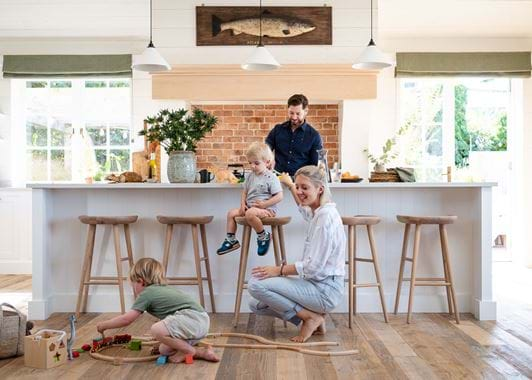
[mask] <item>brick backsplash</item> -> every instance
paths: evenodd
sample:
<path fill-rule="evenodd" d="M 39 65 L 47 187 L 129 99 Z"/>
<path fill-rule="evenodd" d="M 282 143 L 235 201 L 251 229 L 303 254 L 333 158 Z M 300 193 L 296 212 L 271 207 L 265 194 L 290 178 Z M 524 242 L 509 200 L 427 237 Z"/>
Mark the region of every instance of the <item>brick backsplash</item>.
<path fill-rule="evenodd" d="M 248 164 L 244 154 L 250 143 L 256 141 L 264 141 L 268 133 L 275 125 L 288 119 L 286 105 L 243 105 L 202 105 L 198 107 L 215 115 L 218 119 L 218 123 L 214 130 L 197 144 L 197 168 L 220 167 L 225 167 L 230 163 Z M 325 105 L 310 105 L 307 121 L 320 132 L 324 144 L 324 148 L 328 150 L 328 159 L 330 167 L 338 158 L 338 104 L 327 104 Z"/>

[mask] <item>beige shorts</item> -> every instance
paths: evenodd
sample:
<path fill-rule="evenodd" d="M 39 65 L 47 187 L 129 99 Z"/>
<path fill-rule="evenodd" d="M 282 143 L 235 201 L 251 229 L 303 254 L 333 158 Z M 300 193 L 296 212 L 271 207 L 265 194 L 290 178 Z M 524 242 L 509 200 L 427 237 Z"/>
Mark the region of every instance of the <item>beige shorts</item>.
<path fill-rule="evenodd" d="M 272 209 L 266 209 L 254 208 L 256 211 L 258 217 L 262 219 L 262 218 L 269 217 L 275 217 L 276 214 L 275 213 Z"/>
<path fill-rule="evenodd" d="M 172 315 L 167 316 L 163 321 L 171 336 L 175 338 L 187 340 L 196 340 L 201 339 L 206 336 L 209 330 L 210 322 L 209 315 L 205 312 L 201 312 L 191 309 L 185 309 L 183 310 L 177 311 Z"/>

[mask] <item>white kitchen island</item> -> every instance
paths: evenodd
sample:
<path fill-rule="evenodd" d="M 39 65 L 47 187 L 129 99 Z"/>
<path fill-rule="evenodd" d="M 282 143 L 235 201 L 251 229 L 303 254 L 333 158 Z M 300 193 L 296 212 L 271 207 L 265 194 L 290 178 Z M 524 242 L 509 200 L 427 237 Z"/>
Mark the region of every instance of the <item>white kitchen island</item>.
<path fill-rule="evenodd" d="M 206 227 L 217 311 L 233 312 L 239 257 L 239 250 L 223 256 L 217 256 L 216 251 L 225 236 L 226 211 L 239 205 L 241 185 L 211 184 L 36 184 L 32 185 L 33 230 L 33 298 L 29 305 L 29 318 L 38 320 L 45 319 L 53 312 L 73 312 L 75 308 L 87 230 L 78 220 L 78 215 L 139 215 L 139 221 L 131 226 L 134 258 L 151 257 L 162 260 L 165 227 L 156 221 L 156 215 L 213 215 L 215 220 Z M 450 253 L 456 294 L 460 312 L 471 312 L 480 320 L 496 320 L 496 305 L 492 293 L 491 230 L 491 199 L 493 183 L 361 183 L 357 184 L 331 184 L 333 197 L 342 215 L 371 214 L 381 216 L 382 222 L 374 228 L 388 310 L 393 311 L 404 226 L 396 221 L 396 214 L 427 215 L 458 215 L 458 222 L 448 228 Z M 437 226 L 423 227 L 417 276 L 441 276 L 443 272 Z M 285 198 L 280 206 L 279 216 L 292 216 L 292 222 L 284 228 L 289 263 L 301 256 L 305 227 L 289 192 L 285 190 Z M 191 275 L 194 270 L 190 228 L 176 226 L 168 274 Z M 97 230 L 93 274 L 99 275 L 114 274 L 115 268 L 111 228 L 99 226 Z M 417 287 L 413 312 L 445 312 L 447 305 L 444 287 Z M 91 286 L 87 311 L 98 312 L 120 311 L 117 286 Z M 357 294 L 358 312 L 381 312 L 377 288 L 360 288 Z M 248 268 L 274 263 L 272 251 L 262 258 L 253 253 L 257 247 L 252 239 Z M 359 262 L 357 266 L 357 280 L 361 282 L 373 281 L 373 266 Z M 358 256 L 369 256 L 367 234 L 359 228 L 357 243 Z M 406 282 L 402 290 L 400 312 L 405 312 L 408 298 L 408 287 Z M 126 308 L 133 302 L 131 289 L 126 285 Z M 197 297 L 197 287 L 180 286 L 183 290 Z M 348 295 L 336 311 L 345 313 Z M 242 311 L 247 309 L 246 291 Z M 406 265 L 405 276 L 409 275 L 410 266 Z"/>

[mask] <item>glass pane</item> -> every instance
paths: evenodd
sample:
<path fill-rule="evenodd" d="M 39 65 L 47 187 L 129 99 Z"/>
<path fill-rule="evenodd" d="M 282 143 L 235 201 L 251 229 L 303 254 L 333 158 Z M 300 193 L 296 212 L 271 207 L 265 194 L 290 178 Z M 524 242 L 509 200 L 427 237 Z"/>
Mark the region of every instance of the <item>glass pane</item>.
<path fill-rule="evenodd" d="M 51 81 L 50 83 L 50 87 L 53 88 L 71 88 L 72 86 L 72 82 L 70 81 Z"/>
<path fill-rule="evenodd" d="M 129 145 L 129 126 L 111 126 L 110 129 L 110 144 L 113 145 Z"/>
<path fill-rule="evenodd" d="M 432 156 L 441 156 L 443 151 L 442 146 L 442 129 L 441 125 L 430 125 L 427 129 L 425 135 L 425 149 L 426 153 Z"/>
<path fill-rule="evenodd" d="M 47 121 L 45 116 L 39 115 L 31 115 L 26 122 L 26 139 L 27 145 L 32 146 L 47 146 Z"/>
<path fill-rule="evenodd" d="M 104 81 L 85 81 L 85 87 L 88 88 L 102 88 L 107 87 L 107 83 Z"/>
<path fill-rule="evenodd" d="M 97 161 L 99 165 L 99 169 L 103 172 L 105 173 L 109 172 L 106 169 L 107 155 L 107 151 L 104 149 L 95 149 L 95 151 L 96 161 Z"/>
<path fill-rule="evenodd" d="M 90 137 L 92 142 L 94 146 L 105 146 L 107 142 L 107 130 L 106 126 L 102 125 L 92 124 L 87 124 L 85 128 L 85 129 Z"/>
<path fill-rule="evenodd" d="M 130 153 L 129 149 L 115 149 L 110 151 L 110 172 L 121 172 L 126 171 L 130 169 Z"/>
<path fill-rule="evenodd" d="M 114 81 L 110 81 L 109 83 L 109 87 L 114 88 L 119 88 L 128 87 L 130 86 L 129 81 L 130 80 L 118 80 Z"/>
<path fill-rule="evenodd" d="M 51 150 L 51 179 L 54 181 L 68 181 L 72 180 L 71 168 L 71 164 L 72 160 L 70 151 L 60 150 Z"/>
<path fill-rule="evenodd" d="M 60 147 L 69 146 L 71 145 L 72 129 L 72 124 L 63 120 L 53 120 L 53 122 L 50 130 L 51 138 L 51 146 Z"/>
<path fill-rule="evenodd" d="M 27 177 L 29 181 L 45 181 L 48 179 L 47 174 L 47 150 L 28 150 L 26 157 L 27 173 Z"/>
<path fill-rule="evenodd" d="M 47 86 L 47 82 L 45 81 L 27 81 L 26 84 L 26 88 L 46 88 Z"/>

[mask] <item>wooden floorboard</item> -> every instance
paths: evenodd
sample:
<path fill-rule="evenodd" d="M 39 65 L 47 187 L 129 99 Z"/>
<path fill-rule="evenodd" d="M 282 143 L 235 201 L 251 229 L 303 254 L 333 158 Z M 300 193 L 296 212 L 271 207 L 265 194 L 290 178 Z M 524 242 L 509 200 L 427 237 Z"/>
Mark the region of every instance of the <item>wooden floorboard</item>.
<path fill-rule="evenodd" d="M 327 335 L 310 338 L 315 341 L 326 340 L 339 342 L 339 347 L 326 348 L 332 350 L 359 349 L 358 355 L 342 357 L 315 357 L 282 350 L 251 350 L 224 348 L 214 348 L 222 360 L 218 363 L 195 361 L 193 365 L 173 364 L 158 366 L 153 363 L 140 363 L 115 366 L 110 363 L 94 360 L 87 354 L 54 369 L 41 370 L 25 367 L 23 357 L 0 360 L 0 379 L 96 379 L 210 379 L 286 379 L 293 380 L 314 379 L 319 380 L 342 379 L 481 379 L 532 378 L 532 309 L 525 306 L 506 313 L 497 321 L 478 321 L 470 314 L 461 314 L 462 323 L 457 326 L 450 314 L 415 313 L 411 324 L 406 324 L 405 314 L 390 315 L 390 323 L 385 324 L 381 314 L 357 314 L 354 318 L 353 328 L 349 330 L 347 314 L 331 314 L 326 317 Z M 285 328 L 281 321 L 262 316 L 242 314 L 237 328 L 232 327 L 232 314 L 221 313 L 211 316 L 211 332 L 241 332 L 260 335 L 273 340 L 286 342 L 298 332 L 297 327 L 290 324 Z M 14 304 L 23 310 L 27 310 L 27 293 L 31 291 L 31 276 L 0 276 L 0 303 L 3 294 L 20 294 L 20 302 Z M 97 334 L 95 326 L 98 322 L 113 317 L 117 313 L 85 313 L 78 318 L 76 347 L 89 342 Z M 36 322 L 36 328 L 68 330 L 68 313 L 55 313 L 48 320 Z M 143 315 L 129 327 L 115 331 L 141 335 L 146 334 L 156 319 L 149 315 Z M 216 342 L 253 343 L 242 338 L 216 338 Z M 123 348 L 113 348 L 113 352 L 122 355 L 139 355 Z"/>

